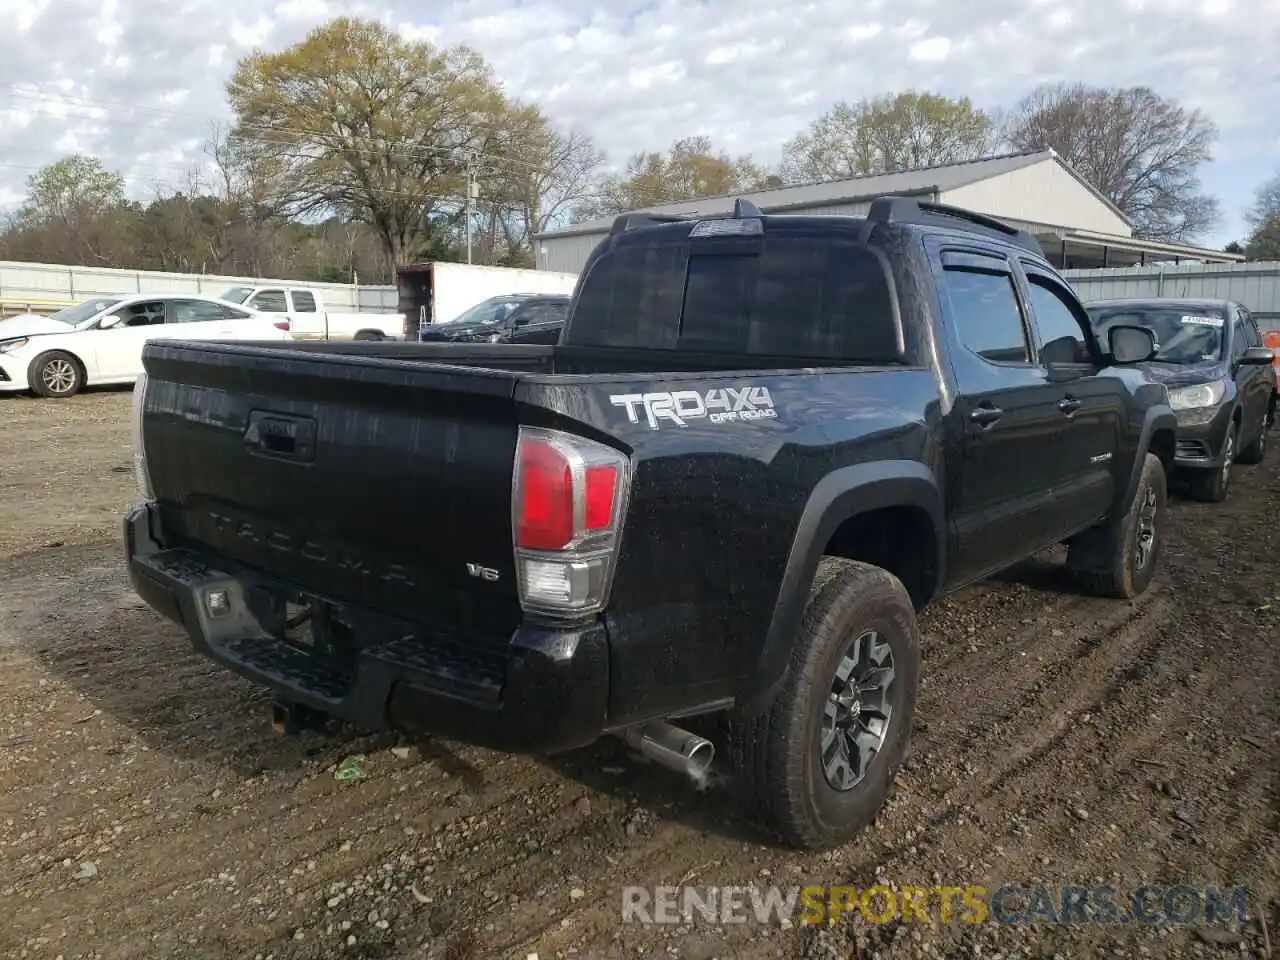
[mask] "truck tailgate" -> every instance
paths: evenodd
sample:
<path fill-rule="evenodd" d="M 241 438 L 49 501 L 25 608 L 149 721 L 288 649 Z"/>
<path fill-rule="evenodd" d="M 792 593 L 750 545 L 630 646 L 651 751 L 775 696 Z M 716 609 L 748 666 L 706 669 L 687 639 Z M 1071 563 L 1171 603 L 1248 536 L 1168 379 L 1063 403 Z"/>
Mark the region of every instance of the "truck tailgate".
<path fill-rule="evenodd" d="M 148 345 L 143 358 L 147 381 L 142 417 L 149 476 L 168 541 L 231 560 L 326 599 L 371 608 L 461 637 L 508 638 L 520 620 L 511 537 L 511 481 L 518 427 L 513 396 L 519 373 L 377 358 L 305 353 L 253 345 L 174 342 Z M 480 569 L 497 572 L 496 582 L 485 582 L 471 574 Z"/>

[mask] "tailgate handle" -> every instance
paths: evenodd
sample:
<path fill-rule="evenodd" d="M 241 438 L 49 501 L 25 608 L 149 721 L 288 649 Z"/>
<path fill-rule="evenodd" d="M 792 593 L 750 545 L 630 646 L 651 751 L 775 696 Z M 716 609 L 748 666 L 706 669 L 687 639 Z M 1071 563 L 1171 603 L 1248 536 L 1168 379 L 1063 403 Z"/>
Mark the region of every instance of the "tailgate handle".
<path fill-rule="evenodd" d="M 261 411 L 250 411 L 244 442 L 250 453 L 279 459 L 309 462 L 315 457 L 315 422 L 311 418 Z"/>

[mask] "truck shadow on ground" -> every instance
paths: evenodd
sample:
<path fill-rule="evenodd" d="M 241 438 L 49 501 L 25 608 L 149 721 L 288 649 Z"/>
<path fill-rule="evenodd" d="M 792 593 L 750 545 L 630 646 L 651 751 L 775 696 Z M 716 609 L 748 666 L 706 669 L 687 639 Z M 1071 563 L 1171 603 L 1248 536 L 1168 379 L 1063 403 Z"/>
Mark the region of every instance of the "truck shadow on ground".
<path fill-rule="evenodd" d="M 127 581 L 122 573 L 108 596 L 89 596 L 51 606 L 40 622 L 27 630 L 21 646 L 52 674 L 82 696 L 84 715 L 96 710 L 128 730 L 107 735 L 118 752 L 135 736 L 153 750 L 182 759 L 227 765 L 245 776 L 340 760 L 347 754 L 372 751 L 395 742 L 393 733 L 361 736 L 355 731 L 334 727 L 285 737 L 271 729 L 270 693 L 197 654 L 183 631 L 156 618 L 149 609 L 125 595 Z"/>
<path fill-rule="evenodd" d="M 27 391 L 6 391 L 0 392 L 0 403 L 10 402 L 15 403 L 65 404 L 69 402 L 77 402 L 77 398 L 92 397 L 96 395 L 104 395 L 128 393 L 132 393 L 135 387 L 134 383 L 124 384 L 92 385 L 84 387 L 71 398 L 44 398 Z"/>
<path fill-rule="evenodd" d="M 676 822 L 705 835 L 710 835 L 737 842 L 777 847 L 776 841 L 748 818 L 735 796 L 736 783 L 723 740 L 717 737 L 718 724 L 703 720 L 696 732 L 715 743 L 718 753 L 705 780 L 699 781 L 664 767 L 634 752 L 617 738 L 604 737 L 587 748 L 535 759 L 558 776 L 579 784 L 598 794 L 629 805 L 623 826 L 628 834 L 640 834 L 653 821 Z M 691 730 L 696 724 L 685 722 Z"/>
<path fill-rule="evenodd" d="M 1017 585 L 1044 592 L 1066 595 L 1079 595 L 1082 591 L 1080 584 L 1065 565 L 1066 548 L 1055 547 L 997 573 L 986 579 L 990 584 Z"/>
<path fill-rule="evenodd" d="M 129 602 L 113 607 L 110 597 L 96 600 L 109 609 L 88 616 L 78 604 L 46 617 L 41 629 L 27 632 L 23 646 L 46 670 L 84 698 L 64 723 L 74 729 L 82 724 L 110 755 L 124 755 L 139 741 L 152 751 L 210 769 L 225 768 L 242 777 L 316 773 L 357 754 L 372 759 L 398 745 L 413 746 L 420 760 L 452 778 L 474 796 L 487 791 L 484 770 L 464 757 L 471 747 L 416 730 L 361 731 L 334 721 L 284 737 L 271 728 L 271 693 L 204 658 L 192 649 L 184 633 Z M 642 835 L 659 821 L 678 822 L 700 833 L 753 844 L 772 842 L 738 812 L 731 790 L 727 757 L 718 757 L 706 782 L 699 783 L 632 753 L 622 742 L 607 736 L 591 746 L 563 754 L 528 758 L 559 777 L 585 787 L 595 796 L 626 804 L 625 817 L 612 819 L 620 832 Z M 109 732 L 96 735 L 87 728 L 90 718 Z M 699 729 L 722 749 L 711 729 Z"/>

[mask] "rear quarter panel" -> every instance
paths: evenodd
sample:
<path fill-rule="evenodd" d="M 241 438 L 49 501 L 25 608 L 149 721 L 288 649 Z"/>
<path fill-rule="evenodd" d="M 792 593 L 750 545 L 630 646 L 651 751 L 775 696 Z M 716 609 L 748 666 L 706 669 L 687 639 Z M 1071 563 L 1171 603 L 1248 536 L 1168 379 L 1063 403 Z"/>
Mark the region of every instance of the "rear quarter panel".
<path fill-rule="evenodd" d="M 734 696 L 757 666 L 802 515 L 819 481 L 837 469 L 871 460 L 910 459 L 939 465 L 937 382 L 929 370 L 896 368 L 687 374 L 651 379 L 586 377 L 526 382 L 516 394 L 528 404 L 521 421 L 573 430 L 621 447 L 634 454 L 633 484 L 607 622 L 611 647 L 610 724 L 621 724 Z"/>

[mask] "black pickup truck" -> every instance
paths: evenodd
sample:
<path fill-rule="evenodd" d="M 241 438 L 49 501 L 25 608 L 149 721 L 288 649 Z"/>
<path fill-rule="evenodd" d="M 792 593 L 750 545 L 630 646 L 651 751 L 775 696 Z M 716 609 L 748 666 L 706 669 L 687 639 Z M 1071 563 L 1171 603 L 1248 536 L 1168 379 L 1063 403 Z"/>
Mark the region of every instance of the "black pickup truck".
<path fill-rule="evenodd" d="M 915 614 L 938 597 L 1061 542 L 1086 589 L 1128 599 L 1148 588 L 1160 551 L 1176 428 L 1165 390 L 1135 368 L 1155 352 L 1149 330 L 1116 325 L 1100 345 L 1079 302 L 1030 236 L 967 211 L 884 197 L 862 218 L 765 215 L 743 200 L 729 216 L 688 219 L 623 215 L 584 267 L 559 344 L 543 346 L 311 342 L 281 344 L 150 342 L 135 397 L 136 465 L 144 501 L 123 524 L 129 571 L 138 595 L 185 629 L 198 651 L 275 691 L 279 727 L 319 714 L 369 729 L 402 725 L 516 752 L 561 752 L 613 734 L 666 765 L 699 777 L 713 758 L 713 743 L 674 724 L 681 718 L 713 713 L 758 819 L 789 843 L 815 849 L 845 842 L 879 810 L 908 745 L 921 663 Z"/>

